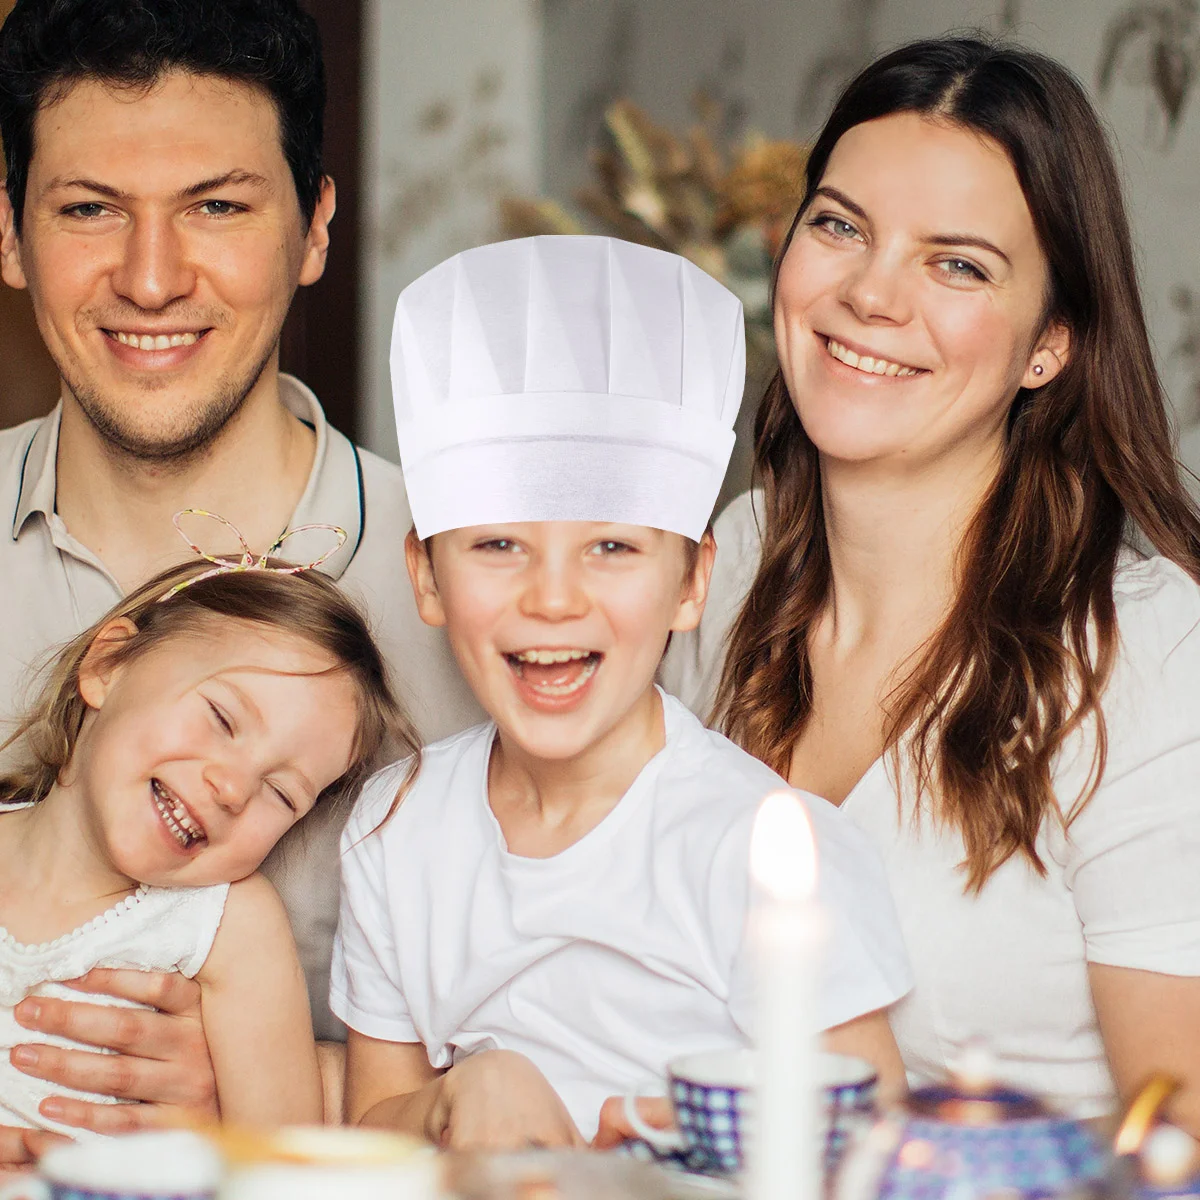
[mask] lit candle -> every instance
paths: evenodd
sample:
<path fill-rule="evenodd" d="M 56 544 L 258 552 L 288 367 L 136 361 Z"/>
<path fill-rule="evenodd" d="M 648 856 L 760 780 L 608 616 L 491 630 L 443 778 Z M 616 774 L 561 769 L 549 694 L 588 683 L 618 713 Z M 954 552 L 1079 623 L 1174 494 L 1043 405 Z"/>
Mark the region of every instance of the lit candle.
<path fill-rule="evenodd" d="M 805 804 L 795 793 L 782 791 L 769 794 L 760 807 L 751 838 L 750 872 L 758 893 L 750 927 L 756 972 L 756 1134 L 750 1145 L 749 1200 L 816 1200 L 821 1194 L 820 1131 L 823 1127 L 818 1102 L 821 1089 L 817 1074 L 817 987 L 823 925 L 816 900 L 817 860 L 815 843 Z"/>

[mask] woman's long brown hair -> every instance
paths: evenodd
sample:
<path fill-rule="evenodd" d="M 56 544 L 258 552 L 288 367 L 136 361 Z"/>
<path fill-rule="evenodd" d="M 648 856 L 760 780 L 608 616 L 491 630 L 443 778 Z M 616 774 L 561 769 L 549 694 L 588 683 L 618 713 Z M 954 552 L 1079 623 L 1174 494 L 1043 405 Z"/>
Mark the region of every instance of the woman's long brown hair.
<path fill-rule="evenodd" d="M 942 624 L 888 698 L 885 746 L 898 768 L 907 755 L 923 805 L 962 833 L 968 889 L 978 890 L 998 867 L 1017 854 L 1042 871 L 1035 840 L 1046 817 L 1073 818 L 1093 794 L 1103 774 L 1107 747 L 1101 699 L 1118 650 L 1113 580 L 1120 552 L 1133 526 L 1163 555 L 1200 580 L 1200 516 L 1180 480 L 1165 395 L 1154 364 L 1139 295 L 1127 217 L 1113 159 L 1102 127 L 1077 80 L 1055 61 L 1029 51 L 970 38 L 945 38 L 909 44 L 868 66 L 842 93 L 808 160 L 805 199 L 776 262 L 776 272 L 840 136 L 858 123 L 911 111 L 982 134 L 1005 149 L 1021 185 L 1049 268 L 1050 294 L 1045 321 L 1062 321 L 1071 333 L 1070 361 L 1052 383 L 1015 395 L 1000 471 L 965 533 L 958 555 L 958 593 Z M 779 372 L 765 394 L 755 425 L 755 471 L 764 495 L 763 558 L 733 632 L 717 702 L 718 719 L 737 742 L 786 776 L 793 747 L 813 708 L 808 632 L 826 603 L 830 579 L 818 452 L 805 433 Z M 1056 798 L 1051 767 L 1064 739 L 1085 724 L 1094 736 L 1090 778 L 1080 796 Z"/>

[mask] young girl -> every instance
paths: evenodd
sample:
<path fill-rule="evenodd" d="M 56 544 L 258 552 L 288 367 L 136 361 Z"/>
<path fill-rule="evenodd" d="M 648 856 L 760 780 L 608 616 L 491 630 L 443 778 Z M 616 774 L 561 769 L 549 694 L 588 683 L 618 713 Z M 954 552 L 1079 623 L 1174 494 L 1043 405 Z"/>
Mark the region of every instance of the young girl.
<path fill-rule="evenodd" d="M 21 1074 L 9 1064 L 9 1048 L 29 1038 L 15 1022 L 13 1007 L 27 996 L 73 996 L 64 984 L 96 966 L 182 972 L 201 985 L 203 1021 L 224 1119 L 259 1124 L 319 1121 L 321 1094 L 305 986 L 282 904 L 256 869 L 281 836 L 318 803 L 338 803 L 359 787 L 373 758 L 389 738 L 413 745 L 366 624 L 354 605 L 320 574 L 286 567 L 215 571 L 203 561 L 174 567 L 147 583 L 61 651 L 35 704 L 10 743 L 21 755 L 0 781 L 0 1123 L 78 1134 L 43 1115 L 39 1104 L 51 1093 L 74 1094 Z"/>

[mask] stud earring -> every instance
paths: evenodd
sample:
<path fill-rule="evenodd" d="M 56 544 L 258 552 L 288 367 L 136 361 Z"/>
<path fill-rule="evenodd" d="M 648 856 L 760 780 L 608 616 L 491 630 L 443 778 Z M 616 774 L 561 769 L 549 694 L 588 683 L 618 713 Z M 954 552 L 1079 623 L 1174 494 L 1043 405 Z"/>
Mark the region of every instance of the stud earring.
<path fill-rule="evenodd" d="M 1044 373 L 1044 369 L 1043 365 L 1039 364 L 1035 364 L 1033 368 L 1033 374 L 1040 376 Z"/>

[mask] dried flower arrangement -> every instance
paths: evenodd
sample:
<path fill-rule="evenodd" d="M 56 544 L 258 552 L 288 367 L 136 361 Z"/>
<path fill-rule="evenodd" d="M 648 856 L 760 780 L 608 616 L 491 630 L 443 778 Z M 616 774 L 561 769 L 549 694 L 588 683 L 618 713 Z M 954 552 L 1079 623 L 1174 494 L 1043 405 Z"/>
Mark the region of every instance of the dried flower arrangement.
<path fill-rule="evenodd" d="M 585 218 L 577 218 L 553 200 L 509 198 L 502 203 L 502 224 L 509 237 L 553 233 L 600 232 L 680 253 L 726 284 L 743 302 L 747 320 L 749 380 L 755 388 L 774 361 L 769 298 L 770 265 L 803 193 L 807 150 L 798 144 L 752 136 L 734 147 L 723 147 L 714 131 L 720 126 L 720 107 L 701 96 L 694 102 L 700 120 L 681 136 L 654 122 L 641 108 L 627 100 L 617 101 L 606 110 L 602 143 L 591 154 L 596 180 L 575 196 Z"/>

